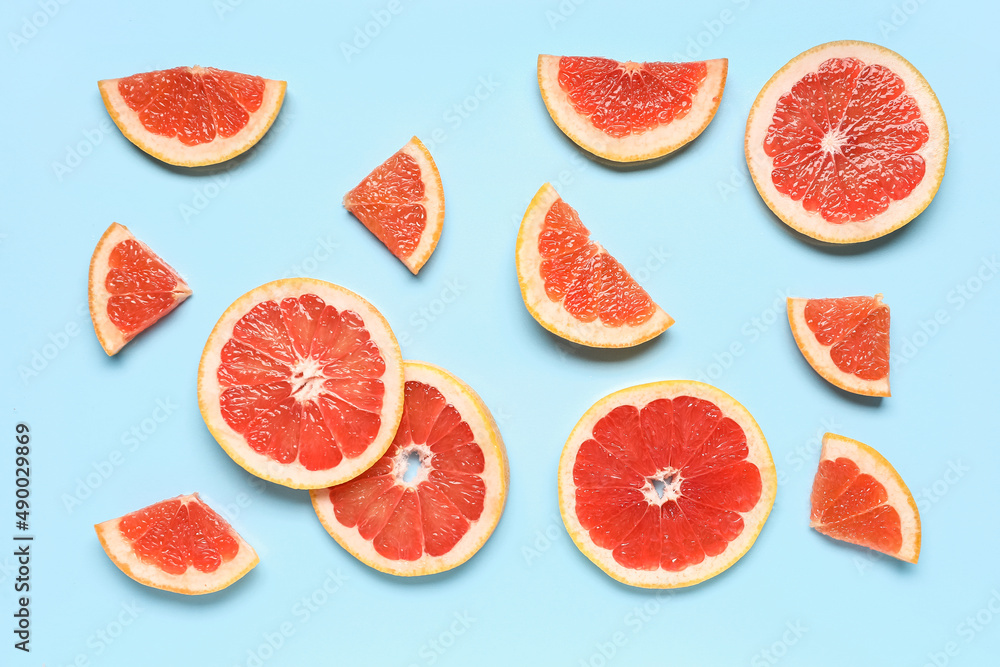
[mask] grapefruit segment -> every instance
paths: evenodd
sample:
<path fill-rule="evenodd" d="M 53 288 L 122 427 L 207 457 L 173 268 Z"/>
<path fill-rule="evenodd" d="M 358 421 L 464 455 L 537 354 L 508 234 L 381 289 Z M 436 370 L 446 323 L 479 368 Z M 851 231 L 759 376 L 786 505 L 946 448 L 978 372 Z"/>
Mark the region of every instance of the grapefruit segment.
<path fill-rule="evenodd" d="M 406 361 L 404 412 L 393 443 L 383 457 L 359 477 L 328 489 L 311 490 L 313 506 L 324 528 L 339 544 L 364 563 L 380 571 L 403 576 L 425 575 L 449 570 L 466 561 L 480 549 L 495 528 L 503 511 L 509 479 L 506 453 L 500 433 L 487 407 L 474 391 L 448 372 L 427 363 Z"/>
<path fill-rule="evenodd" d="M 201 500 L 196 493 L 162 501 L 112 520 L 97 524 L 95 528 L 102 546 L 109 557 L 126 575 L 142 584 L 163 590 L 192 595 L 210 593 L 227 587 L 250 571 L 259 561 L 256 553 L 226 521 Z"/>
<path fill-rule="evenodd" d="M 274 281 L 242 295 L 220 318 L 206 344 L 199 369 L 198 388 L 200 409 L 211 434 L 235 461 L 256 476 L 293 488 L 320 488 L 352 479 L 380 458 L 391 443 L 402 412 L 403 374 L 398 344 L 386 320 L 368 301 L 344 288 L 322 281 L 302 278 Z"/>

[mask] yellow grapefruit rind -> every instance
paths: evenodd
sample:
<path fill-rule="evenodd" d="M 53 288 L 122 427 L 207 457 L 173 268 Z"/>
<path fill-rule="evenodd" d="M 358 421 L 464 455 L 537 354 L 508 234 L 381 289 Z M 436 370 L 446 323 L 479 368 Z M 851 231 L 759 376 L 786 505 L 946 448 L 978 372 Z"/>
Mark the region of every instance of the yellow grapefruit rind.
<path fill-rule="evenodd" d="M 213 141 L 192 146 L 185 145 L 175 137 L 167 137 L 155 134 L 145 128 L 139 118 L 138 113 L 132 110 L 124 100 L 118 90 L 119 79 L 109 79 L 98 82 L 104 104 L 112 119 L 126 138 L 146 153 L 162 161 L 176 166 L 193 167 L 217 164 L 233 158 L 243 153 L 256 144 L 270 128 L 281 108 L 286 90 L 286 82 L 266 79 L 262 103 L 256 112 L 251 113 L 247 125 L 232 137 L 217 136 Z"/>
<path fill-rule="evenodd" d="M 538 82 L 543 100 L 554 122 L 576 144 L 598 157 L 617 162 L 636 162 L 660 158 L 682 147 L 700 135 L 710 123 L 718 109 L 726 82 L 728 59 L 706 60 L 707 75 L 692 100 L 691 109 L 683 117 L 640 133 L 630 134 L 620 138 L 613 137 L 595 127 L 586 116 L 579 113 L 558 81 L 560 56 L 539 55 L 537 68 Z"/>
<path fill-rule="evenodd" d="M 97 337 L 102 347 L 109 356 L 113 356 L 129 342 L 107 315 L 107 303 L 111 295 L 106 288 L 105 281 L 109 268 L 109 260 L 112 250 L 122 241 L 131 239 L 135 241 L 160 262 L 169 267 L 170 265 L 152 251 L 147 245 L 136 239 L 126 227 L 118 223 L 112 223 L 102 236 L 93 253 L 90 264 L 88 286 L 88 300 L 90 313 Z M 174 289 L 175 301 L 172 310 L 192 294 L 187 284 L 174 272 L 178 282 Z"/>
<path fill-rule="evenodd" d="M 888 495 L 887 504 L 893 507 L 899 513 L 903 543 L 899 553 L 889 555 L 909 563 L 917 564 L 921 546 L 921 526 L 918 508 L 912 495 L 902 478 L 890 463 L 875 449 L 861 442 L 839 435 L 827 432 L 823 437 L 820 460 L 834 460 L 838 458 L 847 458 L 857 464 L 861 472 L 870 474 L 885 487 Z M 817 524 L 810 522 L 811 527 L 816 528 Z"/>
<path fill-rule="evenodd" d="M 644 588 L 677 588 L 695 585 L 719 574 L 735 564 L 752 546 L 766 521 L 774 503 L 777 487 L 775 468 L 771 454 L 761 429 L 746 408 L 726 393 L 710 385 L 694 381 L 673 380 L 638 385 L 615 392 L 601 399 L 586 411 L 569 436 L 560 459 L 558 481 L 560 511 L 567 530 L 576 545 L 584 555 L 610 576 L 621 583 Z M 575 511 L 575 484 L 573 480 L 573 468 L 580 445 L 591 437 L 593 426 L 610 411 L 622 405 L 633 405 L 641 409 L 653 399 L 691 396 L 710 401 L 719 407 L 725 416 L 734 420 L 744 430 L 750 455 L 745 459 L 757 466 L 761 476 L 762 488 L 760 499 L 753 509 L 741 515 L 744 521 L 744 531 L 720 554 L 680 572 L 631 570 L 615 562 L 611 550 L 596 546 L 577 518 Z"/>
<path fill-rule="evenodd" d="M 336 518 L 328 494 L 319 489 L 310 491 L 313 507 L 322 525 L 338 544 L 363 563 L 382 572 L 399 576 L 421 576 L 439 573 L 455 568 L 465 562 L 481 549 L 496 528 L 503 511 L 509 486 L 509 467 L 505 447 L 498 427 L 488 407 L 473 389 L 444 369 L 428 363 L 416 361 L 404 361 L 405 379 L 422 382 L 438 389 L 469 425 L 484 454 L 484 474 L 487 492 L 481 516 L 448 554 L 436 557 L 425 554 L 415 561 L 398 561 L 385 558 L 376 552 L 370 542 L 360 537 L 356 528 L 346 528 Z"/>
<path fill-rule="evenodd" d="M 845 40 L 822 44 L 798 55 L 772 76 L 759 93 L 750 111 L 745 134 L 745 152 L 749 170 L 760 196 L 777 217 L 794 230 L 819 241 L 834 244 L 857 243 L 876 239 L 904 226 L 922 212 L 934 198 L 944 175 L 949 145 L 949 136 L 945 115 L 935 94 L 920 72 L 900 55 L 879 45 L 865 42 Z M 854 57 L 866 64 L 885 65 L 904 81 L 906 92 L 915 99 L 929 131 L 929 141 L 916 152 L 925 159 L 926 169 L 923 179 L 908 197 L 891 203 L 886 211 L 866 221 L 837 224 L 828 222 L 817 212 L 807 212 L 800 203 L 778 192 L 771 179 L 773 160 L 764 152 L 763 142 L 779 98 L 807 73 L 815 71 L 825 60 L 836 57 Z"/>
<path fill-rule="evenodd" d="M 621 348 L 635 346 L 654 338 L 674 324 L 674 319 L 655 303 L 655 313 L 650 319 L 638 326 L 627 325 L 612 327 L 604 325 L 598 318 L 591 322 L 580 321 L 567 312 L 561 302 L 552 301 L 545 292 L 544 282 L 540 274 L 541 257 L 538 251 L 538 238 L 548 210 L 560 197 L 551 185 L 546 183 L 538 191 L 529 205 L 523 218 L 517 238 L 516 249 L 516 260 L 518 280 L 523 300 L 528 310 L 537 322 L 550 332 L 572 342 L 592 347 L 607 348 Z"/>
<path fill-rule="evenodd" d="M 259 563 L 259 557 L 251 546 L 233 529 L 231 533 L 239 544 L 239 550 L 235 558 L 222 564 L 214 573 L 203 573 L 190 566 L 183 575 L 172 575 L 153 565 L 143 562 L 133 553 L 131 545 L 121 534 L 117 527 L 122 517 L 95 524 L 95 531 L 104 550 L 115 565 L 133 580 L 150 587 L 187 595 L 200 595 L 215 592 L 229 586 L 244 576 Z M 185 502 L 196 501 L 201 502 L 197 493 L 178 497 Z"/>
<path fill-rule="evenodd" d="M 198 372 L 198 390 L 199 408 L 207 427 L 220 445 L 234 461 L 249 472 L 265 480 L 295 489 L 311 489 L 329 487 L 346 481 L 364 472 L 380 458 L 391 444 L 402 415 L 403 405 L 403 366 L 398 343 L 387 321 L 375 307 L 362 297 L 338 285 L 310 278 L 290 278 L 267 283 L 241 296 L 223 314 L 213 329 L 204 348 Z M 381 377 L 385 390 L 381 425 L 376 437 L 361 455 L 353 459 L 344 458 L 336 467 L 323 471 L 309 471 L 296 460 L 289 464 L 282 464 L 252 450 L 243 436 L 232 429 L 222 416 L 220 401 L 222 391 L 217 376 L 223 346 L 232 336 L 233 326 L 255 305 L 268 299 L 277 301 L 290 296 L 299 296 L 308 293 L 314 294 L 339 310 L 351 310 L 359 314 L 383 357 L 386 369 Z"/>
<path fill-rule="evenodd" d="M 797 346 L 811 367 L 822 377 L 836 387 L 855 394 L 877 397 L 890 397 L 889 374 L 878 380 L 866 380 L 841 370 L 834 363 L 830 354 L 831 346 L 822 345 L 808 326 L 804 313 L 806 305 L 810 299 L 800 298 L 787 298 L 788 321 Z M 876 299 L 881 302 L 881 295 L 877 295 Z"/>

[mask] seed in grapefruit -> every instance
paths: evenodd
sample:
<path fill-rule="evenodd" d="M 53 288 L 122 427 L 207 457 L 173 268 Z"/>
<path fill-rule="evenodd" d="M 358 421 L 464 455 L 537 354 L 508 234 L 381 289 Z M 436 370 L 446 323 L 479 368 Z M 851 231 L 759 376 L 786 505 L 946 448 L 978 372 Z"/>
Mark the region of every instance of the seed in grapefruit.
<path fill-rule="evenodd" d="M 858 441 L 827 432 L 823 438 L 820 460 L 811 495 L 811 526 L 824 535 L 881 552 L 907 562 L 917 563 L 921 542 L 920 518 L 914 498 L 893 466 L 876 450 Z"/>
<path fill-rule="evenodd" d="M 726 80 L 728 61 L 724 59 L 681 63 L 655 62 L 621 62 L 607 58 L 540 55 L 538 59 L 538 82 L 544 102 L 554 122 L 574 142 L 596 156 L 616 162 L 632 162 L 659 158 L 676 150 L 696 138 L 708 126 L 719 106 Z"/>
<path fill-rule="evenodd" d="M 623 389 L 600 400 L 586 412 L 571 433 L 560 459 L 558 478 L 560 508 L 566 528 L 579 549 L 611 577 L 626 584 L 648 588 L 675 588 L 697 584 L 729 568 L 750 549 L 768 516 L 776 494 L 775 467 L 762 431 L 747 410 L 730 396 L 713 386 L 691 381 L 664 381 Z"/>
<path fill-rule="evenodd" d="M 180 276 L 145 244 L 137 240 L 125 226 L 114 222 L 105 232 L 95 248 L 90 264 L 88 292 L 89 309 L 98 339 L 108 355 L 114 355 L 128 342 L 175 308 L 191 294 L 191 290 Z"/>
<path fill-rule="evenodd" d="M 243 468 L 264 479 L 293 488 L 321 488 L 350 480 L 374 464 L 391 444 L 403 409 L 403 369 L 398 344 L 385 318 L 365 299 L 342 287 L 315 279 L 295 278 L 269 282 L 238 298 L 220 318 L 206 343 L 199 369 L 198 386 L 199 406 L 207 427 L 226 452 Z"/>
<path fill-rule="evenodd" d="M 875 239 L 900 228 L 922 212 L 934 197 L 944 174 L 949 142 L 946 120 L 936 96 L 922 75 L 906 60 L 894 52 L 874 44 L 855 41 L 839 41 L 820 45 L 795 57 L 764 85 L 749 114 L 745 138 L 746 159 L 757 189 L 769 208 L 786 224 L 805 235 L 828 243 L 853 243 Z"/>
<path fill-rule="evenodd" d="M 376 168 L 357 186 L 346 194 L 343 201 L 345 208 L 359 219 L 413 274 L 417 274 L 432 254 L 440 237 L 445 213 L 443 188 L 438 170 L 428 150 L 417 137 L 413 137 L 405 146 Z"/>
<path fill-rule="evenodd" d="M 148 154 L 169 164 L 189 167 L 216 164 L 244 153 L 262 138 L 276 118 L 284 98 L 286 82 L 223 70 L 195 66 L 175 68 L 136 74 L 125 78 L 102 80 L 98 84 L 106 108 L 116 124 L 129 141 Z"/>
<path fill-rule="evenodd" d="M 657 336 L 673 324 L 674 320 L 658 306 L 617 260 L 591 238 L 576 211 L 561 198 L 550 184 L 545 183 L 535 195 L 524 216 L 517 239 L 516 257 L 518 278 L 524 302 L 531 315 L 547 330 L 567 340 L 592 347 L 625 347 L 637 345 Z"/>
<path fill-rule="evenodd" d="M 357 478 L 330 488 L 311 491 L 313 506 L 323 526 L 339 544 L 364 563 L 380 571 L 403 576 L 427 575 L 449 570 L 465 562 L 481 548 L 496 527 L 504 507 L 509 480 L 505 448 L 494 419 L 483 401 L 472 389 L 450 373 L 428 363 L 408 361 L 404 363 L 406 379 L 404 413 L 391 447 L 376 464 Z"/>
<path fill-rule="evenodd" d="M 226 588 L 249 572 L 259 561 L 256 552 L 226 521 L 201 500 L 197 493 L 162 501 L 112 520 L 97 524 L 95 528 L 102 547 L 118 568 L 135 581 L 158 589 L 191 595 L 206 594 Z"/>
<path fill-rule="evenodd" d="M 882 302 L 882 294 L 871 296 L 816 299 L 788 298 L 787 303 L 789 323 L 799 349 L 810 365 L 825 379 L 845 391 L 868 396 L 889 396 L 890 318 L 889 307 Z"/>

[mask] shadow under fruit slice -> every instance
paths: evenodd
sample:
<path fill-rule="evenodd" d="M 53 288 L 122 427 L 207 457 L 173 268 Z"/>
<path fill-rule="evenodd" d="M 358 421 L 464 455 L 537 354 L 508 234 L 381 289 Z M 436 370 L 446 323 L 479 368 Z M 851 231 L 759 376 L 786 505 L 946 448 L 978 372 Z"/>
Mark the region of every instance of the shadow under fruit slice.
<path fill-rule="evenodd" d="M 216 440 L 237 463 L 258 477 L 293 488 L 320 488 L 337 484 L 357 476 L 379 459 L 392 442 L 403 409 L 403 369 L 398 344 L 386 320 L 367 300 L 342 287 L 315 279 L 295 278 L 269 282 L 238 298 L 221 317 L 207 341 L 199 367 L 198 392 L 201 414 Z"/>

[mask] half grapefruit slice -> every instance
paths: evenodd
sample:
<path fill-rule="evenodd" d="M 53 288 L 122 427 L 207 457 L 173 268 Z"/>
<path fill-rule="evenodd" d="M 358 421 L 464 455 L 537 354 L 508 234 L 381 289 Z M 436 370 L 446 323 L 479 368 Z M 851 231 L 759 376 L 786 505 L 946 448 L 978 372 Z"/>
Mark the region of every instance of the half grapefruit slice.
<path fill-rule="evenodd" d="M 625 347 L 637 345 L 657 336 L 673 324 L 674 320 L 658 306 L 617 260 L 590 237 L 590 232 L 582 223 L 576 211 L 561 198 L 550 184 L 546 183 L 537 192 L 524 215 L 517 239 L 516 257 L 518 280 L 525 305 L 533 317 L 547 330 L 567 340 L 592 347 Z"/>
<path fill-rule="evenodd" d="M 811 495 L 811 527 L 832 538 L 873 549 L 907 562 L 916 563 L 919 557 L 921 542 L 921 526 L 918 510 L 912 494 L 891 464 L 873 448 L 855 440 L 827 432 L 823 438 L 821 456 Z"/>
<path fill-rule="evenodd" d="M 557 126 L 578 145 L 599 157 L 618 162 L 632 162 L 653 159 L 669 154 L 696 138 L 708 125 L 718 110 L 726 80 L 728 61 L 724 59 L 682 63 L 652 62 L 621 62 L 606 58 L 540 55 L 538 59 L 538 82 L 545 105 Z"/>
<path fill-rule="evenodd" d="M 413 137 L 405 146 L 376 168 L 357 186 L 346 194 L 343 201 L 345 208 L 353 214 L 414 274 L 418 273 L 434 251 L 441 233 L 445 212 L 443 188 L 438 170 L 428 150 L 417 137 Z"/>
<path fill-rule="evenodd" d="M 314 279 L 294 278 L 270 282 L 243 295 L 224 312 L 207 341 L 199 367 L 198 392 L 201 414 L 216 440 L 239 465 L 263 479 L 294 488 L 320 488 L 337 484 L 357 476 L 379 459 L 392 442 L 403 409 L 403 370 L 398 344 L 385 318 L 365 299 L 337 285 Z"/>
<path fill-rule="evenodd" d="M 112 520 L 97 524 L 95 528 L 102 547 L 118 568 L 135 581 L 158 589 L 191 595 L 210 593 L 227 587 L 245 575 L 259 562 L 256 552 L 226 521 L 201 500 L 197 493 L 162 501 Z"/>
<path fill-rule="evenodd" d="M 882 294 L 871 296 L 819 299 L 788 298 L 787 303 L 789 323 L 797 345 L 809 364 L 825 379 L 840 388 L 856 394 L 885 397 L 890 395 L 889 376 L 890 342 L 889 336 L 890 316 L 889 307 L 882 302 Z"/>
<path fill-rule="evenodd" d="M 281 107 L 286 89 L 286 82 L 223 70 L 194 66 L 140 73 L 125 78 L 102 80 L 98 84 L 106 108 L 116 124 L 129 141 L 151 156 L 170 164 L 189 167 L 216 164 L 240 155 L 259 141 L 271 126 Z"/>
<path fill-rule="evenodd" d="M 712 386 L 692 381 L 664 381 L 623 389 L 600 400 L 586 412 L 571 433 L 560 459 L 558 478 L 560 508 L 566 528 L 579 549 L 611 577 L 626 584 L 648 588 L 674 588 L 697 584 L 729 568 L 751 548 L 770 512 L 776 493 L 776 476 L 771 454 L 760 428 L 746 409 L 724 392 Z"/>
<path fill-rule="evenodd" d="M 946 119 L 936 96 L 922 75 L 906 60 L 894 52 L 874 44 L 855 41 L 839 41 L 820 45 L 795 57 L 764 85 L 749 114 L 745 139 L 746 160 L 757 189 L 769 208 L 786 224 L 809 237 L 831 243 L 852 243 L 875 239 L 900 228 L 924 210 L 936 194 L 945 170 L 949 140 Z"/>
<path fill-rule="evenodd" d="M 457 567 L 477 552 L 491 535 L 503 511 L 509 482 L 509 472 L 504 445 L 494 419 L 485 404 L 472 389 L 443 369 L 424 362 L 405 362 L 405 411 L 392 446 L 378 462 L 359 477 L 329 489 L 311 490 L 313 506 L 326 531 L 343 547 L 365 564 L 383 572 L 405 576 L 434 574 Z"/>
<path fill-rule="evenodd" d="M 182 278 L 146 245 L 135 238 L 125 226 L 114 222 L 101 237 L 91 258 L 88 289 L 89 309 L 98 339 L 108 355 L 114 355 L 128 342 L 175 308 L 191 294 L 191 290 Z"/>

